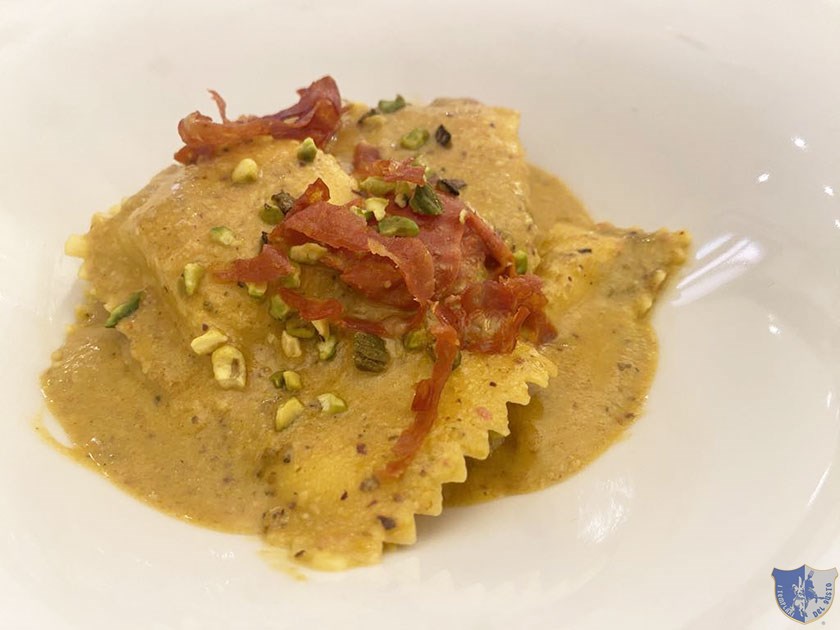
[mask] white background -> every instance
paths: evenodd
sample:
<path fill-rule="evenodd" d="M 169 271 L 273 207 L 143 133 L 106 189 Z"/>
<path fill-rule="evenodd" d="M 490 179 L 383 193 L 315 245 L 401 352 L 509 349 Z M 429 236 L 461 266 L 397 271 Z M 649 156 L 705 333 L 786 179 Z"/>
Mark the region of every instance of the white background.
<path fill-rule="evenodd" d="M 0 627 L 5 628 L 583 628 L 793 628 L 775 605 L 771 569 L 840 566 L 840 484 L 837 477 L 840 278 L 840 7 L 837 2 L 677 1 L 427 2 L 0 2 L 0 343 L 4 413 L 0 419 Z M 424 519 L 416 547 L 388 554 L 382 566 L 294 581 L 261 559 L 259 541 L 203 530 L 156 513 L 42 444 L 31 425 L 43 408 L 37 382 L 80 294 L 74 263 L 61 255 L 66 234 L 85 231 L 90 215 L 138 189 L 177 150 L 176 120 L 195 108 L 213 112 L 205 89 L 212 86 L 226 96 L 231 114 L 274 111 L 294 101 L 293 90 L 328 72 L 335 76 L 345 96 L 371 101 L 400 92 L 414 99 L 466 95 L 523 111 L 522 138 L 532 160 L 565 177 L 598 218 L 620 224 L 691 229 L 695 237 L 694 258 L 655 316 L 663 350 L 647 413 L 614 448 L 583 473 L 547 491 Z M 840 627 L 839 609 L 827 612 L 825 627 Z"/>

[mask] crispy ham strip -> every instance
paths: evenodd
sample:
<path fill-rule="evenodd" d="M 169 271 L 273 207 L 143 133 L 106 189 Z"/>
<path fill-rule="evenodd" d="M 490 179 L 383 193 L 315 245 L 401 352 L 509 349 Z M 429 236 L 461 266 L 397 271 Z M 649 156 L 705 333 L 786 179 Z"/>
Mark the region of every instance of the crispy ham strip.
<path fill-rule="evenodd" d="M 301 317 L 308 320 L 328 319 L 332 321 L 337 321 L 341 318 L 343 311 L 343 305 L 337 300 L 332 298 L 326 299 L 320 299 L 309 297 L 290 289 L 279 287 L 276 291 L 286 303 L 300 313 Z"/>
<path fill-rule="evenodd" d="M 298 91 L 300 99 L 297 104 L 273 114 L 260 117 L 243 116 L 235 120 L 228 119 L 226 113 L 226 103 L 217 92 L 209 91 L 219 110 L 222 122 L 218 123 L 197 111 L 189 114 L 179 122 L 178 132 L 185 145 L 174 156 L 177 161 L 186 164 L 192 164 L 200 159 L 214 157 L 221 149 L 232 147 L 261 136 L 302 140 L 310 136 L 320 148 L 335 134 L 341 124 L 341 100 L 338 88 L 332 77 L 326 76 Z"/>
<path fill-rule="evenodd" d="M 415 419 L 400 435 L 392 450 L 393 458 L 380 473 L 385 477 L 398 478 L 403 474 L 430 432 L 436 419 L 441 396 L 452 370 L 459 348 L 458 336 L 456 330 L 443 320 L 439 319 L 431 326 L 431 332 L 435 339 L 435 360 L 430 377 L 417 382 L 411 410 L 415 412 Z"/>
<path fill-rule="evenodd" d="M 284 252 L 273 245 L 269 244 L 264 246 L 258 255 L 249 259 L 236 259 L 226 268 L 216 271 L 214 275 L 220 280 L 228 282 L 271 282 L 294 272 L 294 267 Z"/>
<path fill-rule="evenodd" d="M 503 354 L 513 351 L 520 333 L 528 331 L 537 343 L 543 343 L 553 337 L 554 332 L 543 313 L 548 301 L 542 292 L 542 281 L 536 276 L 528 274 L 511 278 L 505 277 L 472 284 L 461 295 L 448 297 L 439 310 L 439 315 L 457 330 L 464 349 L 486 354 Z"/>
<path fill-rule="evenodd" d="M 236 261 L 216 276 L 227 281 L 273 281 L 293 270 L 284 252 L 290 246 L 314 241 L 329 249 L 319 262 L 338 271 L 343 282 L 375 302 L 406 309 L 408 317 L 400 323 L 370 321 L 347 317 L 339 300 L 310 298 L 290 289 L 276 288 L 283 299 L 306 319 L 329 319 L 345 329 L 392 337 L 418 326 L 431 308 L 430 330 L 434 338 L 435 360 L 430 377 L 417 383 L 412 408 L 416 417 L 395 442 L 392 459 L 378 474 L 393 478 L 402 475 L 433 427 L 441 396 L 460 348 L 487 354 L 510 353 L 523 333 L 539 344 L 551 339 L 555 333 L 544 314 L 546 303 L 540 279 L 530 274 L 516 275 L 512 252 L 492 227 L 455 197 L 440 194 L 443 211 L 440 215 L 421 215 L 390 200 L 386 210 L 388 215 L 408 217 L 420 228 L 417 237 L 396 237 L 380 235 L 375 225 L 353 211 L 363 201 L 359 199 L 342 206 L 329 203 L 330 191 L 320 178 L 308 187 L 282 221 L 272 232 L 261 253 L 253 259 Z M 424 168 L 412 165 L 410 160 L 399 162 L 381 160 L 377 149 L 360 143 L 354 153 L 354 168 L 359 176 L 373 176 L 391 182 L 425 183 Z"/>
<path fill-rule="evenodd" d="M 425 167 L 413 165 L 413 158 L 407 158 L 400 162 L 389 160 L 378 160 L 373 162 L 367 167 L 367 171 L 370 176 L 378 177 L 387 182 L 406 182 L 412 184 L 421 185 L 425 184 Z"/>
<path fill-rule="evenodd" d="M 384 236 L 368 225 L 364 219 L 352 212 L 349 206 L 339 206 L 320 201 L 309 206 L 290 213 L 271 235 L 272 240 L 279 237 L 290 244 L 313 241 L 342 252 L 347 262 L 346 269 L 350 269 L 352 262 L 346 255 L 363 255 L 371 254 L 391 261 L 401 276 L 408 290 L 418 305 L 426 304 L 434 293 L 434 263 L 431 255 L 420 239 Z M 364 264 L 364 258 L 357 258 L 356 264 Z M 360 289 L 364 284 L 356 284 Z"/>
<path fill-rule="evenodd" d="M 371 168 L 374 163 L 382 159 L 380 149 L 364 142 L 360 142 L 354 147 L 353 163 L 352 161 L 354 175 L 360 180 L 373 175 Z"/>

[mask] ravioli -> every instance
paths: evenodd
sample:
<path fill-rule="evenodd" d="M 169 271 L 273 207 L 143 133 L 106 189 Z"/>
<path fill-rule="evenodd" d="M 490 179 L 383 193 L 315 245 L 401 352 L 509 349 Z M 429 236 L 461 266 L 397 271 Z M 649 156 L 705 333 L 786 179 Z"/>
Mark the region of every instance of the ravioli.
<path fill-rule="evenodd" d="M 438 99 L 427 106 L 409 105 L 391 114 L 381 114 L 358 121 L 370 110 L 365 104 L 353 104 L 343 116 L 343 125 L 330 149 L 349 169 L 355 146 L 362 141 L 380 149 L 384 157 L 398 160 L 418 156 L 439 177 L 460 180 L 467 184 L 461 192 L 462 199 L 471 205 L 498 231 L 508 244 L 527 252 L 533 264 L 537 264 L 539 255 L 535 246 L 536 228 L 527 207 L 529 195 L 529 171 L 518 135 L 519 115 L 515 110 L 499 107 L 489 107 L 471 99 Z M 423 129 L 429 131 L 430 139 L 415 151 L 401 147 L 400 139 L 414 129 Z M 447 147 L 442 145 L 432 137 L 440 125 L 452 136 Z"/>
<path fill-rule="evenodd" d="M 447 502 L 454 504 L 469 503 L 542 488 L 572 474 L 600 452 L 640 415 L 656 364 L 656 338 L 650 323 L 651 307 L 668 280 L 685 260 L 690 237 L 684 232 L 624 230 L 605 223 L 587 227 L 558 222 L 541 242 L 542 262 L 537 271 L 544 281 L 544 290 L 549 300 L 548 315 L 558 332 L 557 338 L 542 349 L 560 368 L 550 390 L 535 393 L 534 401 L 528 407 L 510 407 L 511 438 L 500 443 L 488 459 L 471 462 L 467 483 L 446 487 Z"/>
<path fill-rule="evenodd" d="M 377 561 L 384 543 L 412 544 L 416 541 L 414 514 L 437 515 L 442 511 L 441 484 L 466 479 L 465 457 L 484 458 L 489 454 L 488 433 L 508 434 L 506 403 L 526 404 L 530 399 L 528 384 L 545 387 L 556 368 L 530 345 L 523 342 L 511 355 L 480 355 L 467 352 L 444 392 L 437 422 L 405 474 L 399 480 L 379 479 L 373 474 L 388 461 L 391 444 L 410 420 L 411 386 L 431 363 L 424 357 L 403 357 L 401 368 L 370 378 L 349 380 L 341 386 L 342 397 L 360 402 L 345 415 L 338 419 L 298 422 L 285 443 L 276 447 L 263 474 L 276 480 L 278 504 L 266 512 L 264 523 L 268 543 L 289 549 L 298 559 L 321 569 L 335 569 Z"/>
<path fill-rule="evenodd" d="M 189 297 L 183 290 L 183 270 L 188 263 L 201 264 L 206 269 L 258 253 L 261 246 L 260 233 L 271 228 L 261 221 L 258 211 L 274 192 L 283 191 L 298 197 L 315 178 L 323 178 L 338 201 L 349 200 L 355 181 L 343 172 L 333 157 L 320 152 L 312 164 L 300 166 L 296 157 L 298 141 L 258 141 L 244 149 L 234 150 L 200 166 L 170 167 L 155 177 L 141 192 L 122 203 L 114 217 L 98 216 L 92 223 L 83 275 L 90 279 L 92 294 L 111 310 L 134 291 L 144 290 L 146 304 L 157 306 L 138 310 L 137 325 L 148 324 L 137 332 L 131 324 L 122 329 L 131 342 L 132 352 L 146 372 L 171 384 L 177 380 L 179 369 L 168 352 L 162 351 L 161 345 L 186 344 L 209 326 L 225 331 L 235 345 L 247 345 L 257 352 L 279 351 L 279 342 L 266 340 L 273 323 L 266 308 L 255 308 L 255 301 L 248 293 L 217 282 L 202 282 L 201 291 Z M 229 174 L 246 155 L 258 162 L 262 177 L 248 186 L 232 186 Z M 231 230 L 235 240 L 229 247 L 210 239 L 210 230 L 221 225 Z M 154 330 L 154 323 L 168 314 L 177 331 Z M 196 358 L 188 355 L 183 361 L 194 363 Z"/>
<path fill-rule="evenodd" d="M 187 263 L 200 263 L 209 270 L 257 253 L 261 245 L 259 234 L 266 229 L 257 211 L 279 188 L 297 197 L 318 177 L 328 184 L 335 201 L 348 201 L 355 183 L 331 156 L 320 152 L 311 164 L 301 164 L 295 156 L 300 144 L 293 141 L 260 141 L 228 152 L 208 163 L 167 169 L 136 196 L 124 201 L 114 216 L 96 218 L 88 236 L 84 275 L 91 280 L 91 295 L 112 310 L 131 292 L 143 291 L 142 306 L 118 327 L 123 340 L 105 342 L 101 308 L 93 304 L 73 338 L 85 352 L 59 353 L 47 376 L 52 404 L 69 410 L 63 419 L 75 443 L 115 481 L 189 519 L 248 532 L 261 531 L 271 545 L 287 550 L 298 562 L 326 570 L 378 561 L 384 543 L 410 544 L 415 540 L 414 514 L 439 514 L 442 484 L 465 479 L 465 457 L 480 458 L 489 454 L 488 434 L 507 434 L 507 403 L 528 403 L 530 384 L 545 387 L 556 368 L 531 345 L 522 341 L 511 354 L 484 355 L 466 351 L 445 388 L 433 429 L 403 475 L 394 480 L 377 474 L 389 463 L 394 442 L 411 423 L 414 384 L 426 376 L 434 363 L 425 351 L 410 352 L 391 343 L 392 367 L 380 375 L 355 370 L 349 336 L 342 337 L 333 360 L 319 361 L 312 341 L 305 341 L 301 358 L 285 357 L 279 343 L 284 325 L 271 317 L 265 299 L 254 299 L 244 288 L 204 279 L 195 295 L 185 295 L 182 273 Z M 208 356 L 196 356 L 189 342 L 209 329 L 219 330 L 244 354 L 248 386 L 242 391 L 223 390 L 214 382 Z M 130 391 L 117 393 L 118 399 L 146 401 L 126 409 L 125 424 L 112 425 L 114 410 L 105 405 L 85 405 L 83 415 L 73 413 L 81 381 L 90 389 L 106 367 L 110 372 L 131 372 Z M 268 376 L 281 370 L 295 370 L 304 385 L 295 395 L 306 408 L 286 430 L 275 431 L 276 409 L 292 396 L 275 388 Z M 261 178 L 246 187 L 231 184 L 229 174 L 246 155 L 261 168 Z M 350 407 L 343 414 L 324 415 L 316 397 L 325 391 L 337 394 Z M 224 224 L 236 237 L 229 247 L 210 240 L 210 229 Z M 303 288 L 323 283 L 325 273 L 305 268 Z M 102 356 L 105 345 L 117 345 L 110 358 Z"/>
<path fill-rule="evenodd" d="M 466 503 L 537 489 L 567 476 L 597 454 L 638 416 L 656 364 L 656 341 L 648 316 L 657 294 L 686 257 L 686 233 L 628 231 L 592 221 L 566 188 L 527 162 L 518 137 L 519 113 L 465 99 L 439 99 L 428 105 L 342 106 L 336 83 L 326 76 L 299 92 L 300 102 L 273 115 L 230 119 L 218 94 L 221 123 L 194 111 L 180 122 L 178 162 L 108 213 L 94 216 L 88 235 L 70 240 L 69 250 L 85 259 L 79 273 L 90 285 L 76 322 L 42 378 L 47 400 L 72 442 L 67 452 L 159 509 L 213 528 L 261 535 L 269 546 L 314 569 L 335 570 L 378 562 L 387 545 L 415 543 L 415 515 L 439 515 L 445 502 Z"/>

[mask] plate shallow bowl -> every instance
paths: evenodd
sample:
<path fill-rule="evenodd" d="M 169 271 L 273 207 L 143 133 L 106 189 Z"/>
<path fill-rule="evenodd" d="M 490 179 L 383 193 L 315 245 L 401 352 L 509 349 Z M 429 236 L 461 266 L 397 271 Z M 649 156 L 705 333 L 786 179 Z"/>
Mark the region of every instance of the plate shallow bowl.
<path fill-rule="evenodd" d="M 840 230 L 840 85 L 833 78 L 840 63 L 837 2 L 806 0 L 796 3 L 614 0 L 606 2 L 449 3 L 433 0 L 414 6 L 365 0 L 359 2 L 147 3 L 23 3 L 0 7 L 0 73 L 8 85 L 0 105 L 0 254 L 4 416 L 0 428 L 0 604 L 6 628 L 506 627 L 633 628 L 790 627 L 774 601 L 770 570 L 808 564 L 822 568 L 840 565 L 840 482 L 837 478 Z M 234 113 L 271 111 L 291 99 L 292 90 L 327 72 L 335 75 L 346 96 L 371 101 L 400 91 L 414 99 L 463 94 L 523 111 L 522 138 L 532 160 L 565 178 L 599 219 L 645 227 L 689 228 L 696 238 L 692 259 L 654 315 L 663 351 L 647 412 L 609 452 L 580 474 L 549 490 L 422 520 L 418 545 L 388 554 L 381 566 L 295 581 L 260 558 L 258 540 L 199 529 L 153 511 L 45 446 L 31 428 L 42 407 L 37 381 L 80 296 L 74 262 L 61 255 L 65 235 L 86 230 L 90 214 L 137 190 L 177 149 L 176 121 L 195 108 L 211 111 L 205 87 L 220 89 Z M 840 626 L 840 612 L 828 611 L 826 623 Z"/>

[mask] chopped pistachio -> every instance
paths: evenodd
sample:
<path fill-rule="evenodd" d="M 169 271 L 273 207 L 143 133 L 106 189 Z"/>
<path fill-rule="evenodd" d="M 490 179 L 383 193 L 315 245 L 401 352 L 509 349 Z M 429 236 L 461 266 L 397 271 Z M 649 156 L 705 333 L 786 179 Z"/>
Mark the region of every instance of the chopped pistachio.
<path fill-rule="evenodd" d="M 435 134 L 435 139 L 438 144 L 444 147 L 448 147 L 451 146 L 451 134 L 442 124 L 437 127 Z"/>
<path fill-rule="evenodd" d="M 327 339 L 330 335 L 330 329 L 329 320 L 325 319 L 320 319 L 314 320 L 311 323 L 314 327 L 322 339 Z"/>
<path fill-rule="evenodd" d="M 89 249 L 89 244 L 86 236 L 73 234 L 68 237 L 65 243 L 64 250 L 66 255 L 78 258 L 84 258 L 87 256 Z"/>
<path fill-rule="evenodd" d="M 379 222 L 378 227 L 379 233 L 388 236 L 412 237 L 419 235 L 419 226 L 413 221 L 406 217 L 392 215 L 386 217 Z"/>
<path fill-rule="evenodd" d="M 302 381 L 301 376 L 296 372 L 291 370 L 287 370 L 282 372 L 283 387 L 290 392 L 296 392 L 302 390 Z"/>
<path fill-rule="evenodd" d="M 407 197 L 412 195 L 416 186 L 407 182 L 402 181 L 395 183 L 395 195 L 403 194 L 407 196 Z"/>
<path fill-rule="evenodd" d="M 127 300 L 116 307 L 111 312 L 105 323 L 105 328 L 111 328 L 115 327 L 117 323 L 137 310 L 139 306 L 142 296 L 142 292 L 136 292 L 129 296 Z"/>
<path fill-rule="evenodd" d="M 200 282 L 204 275 L 205 270 L 203 266 L 197 263 L 188 263 L 184 266 L 183 275 L 185 292 L 189 296 L 193 295 L 196 291 Z"/>
<path fill-rule="evenodd" d="M 377 109 L 381 112 L 387 114 L 393 113 L 405 107 L 406 103 L 405 99 L 399 93 L 394 100 L 381 100 L 378 102 Z"/>
<path fill-rule="evenodd" d="M 193 339 L 190 344 L 191 348 L 196 354 L 201 355 L 209 354 L 227 342 L 228 338 L 224 333 L 215 328 L 211 328 L 201 335 Z"/>
<path fill-rule="evenodd" d="M 333 393 L 326 393 L 318 396 L 317 398 L 321 406 L 322 411 L 331 415 L 341 413 L 347 410 L 347 405 L 345 401 Z"/>
<path fill-rule="evenodd" d="M 391 182 L 387 182 L 381 178 L 373 176 L 370 176 L 360 182 L 359 186 L 362 191 L 374 196 L 382 196 L 394 192 L 395 188 L 395 184 Z"/>
<path fill-rule="evenodd" d="M 397 206 L 404 208 L 408 205 L 409 198 L 410 198 L 414 191 L 414 186 L 406 182 L 398 182 L 395 184 L 394 195 L 394 201 Z"/>
<path fill-rule="evenodd" d="M 328 251 L 327 248 L 313 242 L 309 242 L 301 245 L 292 246 L 289 251 L 289 258 L 294 261 L 307 264 L 313 264 L 320 260 Z"/>
<path fill-rule="evenodd" d="M 261 220 L 265 223 L 272 225 L 276 225 L 282 221 L 284 214 L 280 208 L 271 204 L 265 203 L 259 214 Z"/>
<path fill-rule="evenodd" d="M 309 163 L 313 162 L 317 154 L 317 147 L 314 141 L 311 137 L 307 137 L 299 146 L 297 152 L 297 158 L 302 162 Z"/>
<path fill-rule="evenodd" d="M 236 240 L 236 237 L 233 231 L 224 226 L 217 226 L 212 228 L 211 228 L 209 232 L 211 240 L 221 245 L 230 246 L 234 244 Z"/>
<path fill-rule="evenodd" d="M 244 389 L 246 382 L 246 369 L 244 356 L 238 349 L 231 345 L 223 345 L 212 352 L 211 359 L 215 379 L 220 386 L 224 389 Z"/>
<path fill-rule="evenodd" d="M 287 288 L 296 288 L 300 287 L 301 283 L 300 272 L 300 267 L 297 263 L 293 263 L 294 271 L 290 274 L 281 278 L 280 278 L 279 282 L 282 287 Z"/>
<path fill-rule="evenodd" d="M 319 359 L 323 361 L 331 360 L 336 354 L 338 341 L 336 337 L 328 337 L 316 344 L 318 352 Z"/>
<path fill-rule="evenodd" d="M 362 218 L 366 222 L 372 218 L 373 218 L 373 213 L 364 209 L 365 208 L 357 206 L 352 204 L 349 208 L 354 214 Z"/>
<path fill-rule="evenodd" d="M 267 290 L 267 283 L 263 282 L 256 283 L 246 282 L 246 286 L 249 296 L 256 298 L 263 298 Z"/>
<path fill-rule="evenodd" d="M 453 371 L 461 365 L 462 359 L 462 353 L 459 348 L 453 360 L 451 367 Z M 428 353 L 432 360 L 436 362 L 436 354 L 434 345 L 428 345 Z"/>
<path fill-rule="evenodd" d="M 411 163 L 415 166 L 421 166 L 425 169 L 424 176 L 432 171 L 431 170 L 427 160 L 424 155 L 419 154 L 414 156 Z"/>
<path fill-rule="evenodd" d="M 364 201 L 364 207 L 365 211 L 370 212 L 377 221 L 381 221 L 386 215 L 386 209 L 389 203 L 388 199 L 381 197 L 370 197 Z"/>
<path fill-rule="evenodd" d="M 528 269 L 528 257 L 527 253 L 523 250 L 517 250 L 513 252 L 513 256 L 515 267 L 517 274 L 525 274 Z"/>
<path fill-rule="evenodd" d="M 315 331 L 312 325 L 308 321 L 296 316 L 286 320 L 285 327 L 285 332 L 294 337 L 301 339 L 309 339 L 315 337 Z"/>
<path fill-rule="evenodd" d="M 276 371 L 270 375 L 269 379 L 276 389 L 280 389 L 284 386 L 283 371 Z"/>
<path fill-rule="evenodd" d="M 283 320 L 288 316 L 292 309 L 286 304 L 280 296 L 275 294 L 270 297 L 269 304 L 269 312 L 270 316 L 278 320 Z"/>
<path fill-rule="evenodd" d="M 409 202 L 413 211 L 419 214 L 430 215 L 440 215 L 443 211 L 442 203 L 430 185 L 426 184 L 422 186 L 417 186 Z"/>
<path fill-rule="evenodd" d="M 292 397 L 277 408 L 275 419 L 275 431 L 281 431 L 287 427 L 304 412 L 304 406 L 296 397 Z"/>
<path fill-rule="evenodd" d="M 428 140 L 430 136 L 428 130 L 421 128 L 415 128 L 401 138 L 400 143 L 401 147 L 411 150 L 416 150 L 422 147 Z"/>
<path fill-rule="evenodd" d="M 237 184 L 242 184 L 257 181 L 259 174 L 259 168 L 256 162 L 250 158 L 244 158 L 235 167 L 231 175 L 231 180 Z"/>
<path fill-rule="evenodd" d="M 357 122 L 358 125 L 362 125 L 368 120 L 373 117 L 377 117 L 380 113 L 378 109 L 374 108 L 369 110 L 358 119 Z"/>
<path fill-rule="evenodd" d="M 431 336 L 427 329 L 423 328 L 410 331 L 403 336 L 403 343 L 406 349 L 411 350 L 415 350 L 428 347 L 432 340 Z"/>
<path fill-rule="evenodd" d="M 270 196 L 273 203 L 284 215 L 288 213 L 294 205 L 296 199 L 286 191 L 281 191 Z"/>
<path fill-rule="evenodd" d="M 353 354 L 355 366 L 360 370 L 374 372 L 383 372 L 386 368 L 389 360 L 389 356 L 383 340 L 378 336 L 366 333 L 359 332 L 354 335 L 353 344 Z"/>
<path fill-rule="evenodd" d="M 303 355 L 299 339 L 290 335 L 284 330 L 281 335 L 281 349 L 286 356 L 290 358 L 297 358 Z"/>

